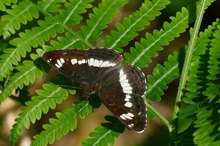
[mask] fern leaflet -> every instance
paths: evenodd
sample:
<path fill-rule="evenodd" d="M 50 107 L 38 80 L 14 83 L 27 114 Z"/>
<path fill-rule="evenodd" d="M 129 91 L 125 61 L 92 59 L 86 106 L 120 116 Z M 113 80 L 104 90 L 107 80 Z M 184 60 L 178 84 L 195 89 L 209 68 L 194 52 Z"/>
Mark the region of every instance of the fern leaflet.
<path fill-rule="evenodd" d="M 25 128 L 29 128 L 30 124 L 30 122 L 33 123 L 35 123 L 35 121 L 41 118 L 41 114 L 43 113 L 45 114 L 48 112 L 49 108 L 53 109 L 57 106 L 56 105 L 62 102 L 62 100 L 66 99 L 68 97 L 68 93 L 67 90 L 60 88 L 60 87 L 48 84 L 44 84 L 43 86 L 44 90 L 38 90 L 36 91 L 39 96 L 36 96 L 31 99 L 33 100 L 26 103 L 27 106 L 23 108 L 19 116 L 15 121 L 16 121 L 16 124 L 14 124 L 12 130 L 11 128 L 10 140 L 12 145 L 14 145 L 17 140 L 19 135 L 21 135 L 23 131 Z"/>
<path fill-rule="evenodd" d="M 43 127 L 45 130 L 46 131 L 42 131 L 39 135 L 34 136 L 34 139 L 36 140 L 33 140 L 31 145 L 34 146 L 39 146 L 51 144 L 57 139 L 59 139 L 64 135 L 71 130 L 72 131 L 76 128 L 77 124 L 76 113 L 75 108 L 69 108 L 61 113 L 56 113 L 57 119 L 49 119 L 50 123 L 51 124 L 47 124 L 43 125 Z"/>
<path fill-rule="evenodd" d="M 219 80 L 220 73 L 219 75 L 220 70 L 219 68 L 220 64 L 219 62 L 220 58 L 220 54 L 218 53 L 219 49 L 220 30 L 218 29 L 212 34 L 214 38 L 212 40 L 210 44 L 212 47 L 210 48 L 209 55 L 210 55 L 207 68 L 207 75 L 204 81 L 207 81 L 205 85 L 206 86 L 203 86 L 204 91 L 201 93 L 204 97 L 204 101 L 207 101 L 208 104 L 205 106 L 201 105 L 201 108 L 196 115 L 198 117 L 197 118 L 194 123 L 195 123 L 195 128 L 199 128 L 194 132 L 194 140 L 196 144 L 200 146 L 205 145 L 220 145 L 219 135 L 219 126 L 220 122 L 218 117 L 220 116 L 219 112 L 220 108 L 220 103 L 219 96 L 220 98 L 219 91 L 219 84 L 220 78 Z M 202 132 L 200 131 L 206 131 L 201 134 Z"/>
<path fill-rule="evenodd" d="M 179 36 L 179 34 L 183 32 L 187 29 L 188 25 L 188 10 L 184 8 L 182 9 L 182 13 L 178 12 L 176 15 L 176 17 L 171 17 L 171 23 L 164 22 L 164 30 L 159 30 L 161 31 L 154 30 L 153 35 L 152 35 L 148 33 L 146 35 L 146 39 L 141 39 L 141 43 L 137 43 L 135 44 L 136 48 L 131 48 L 130 50 L 131 54 L 127 53 L 124 54 L 127 61 L 127 63 L 132 63 L 130 64 L 136 65 L 140 67 L 146 67 L 151 61 L 150 57 L 151 58 L 157 56 L 158 54 L 156 51 L 162 50 L 162 46 L 165 45 L 169 44 L 169 41 L 171 41 L 175 38 L 173 37 Z"/>
<path fill-rule="evenodd" d="M 123 24 L 117 23 L 116 26 L 117 31 L 111 31 L 111 35 L 113 36 L 106 36 L 106 41 L 102 40 L 101 43 L 104 47 L 112 49 L 113 48 L 120 52 L 122 52 L 122 50 L 118 47 L 122 47 L 128 44 L 128 42 L 137 36 L 137 32 L 143 30 L 145 26 L 146 27 L 150 20 L 152 20 L 157 16 L 159 15 L 161 10 L 165 8 L 166 5 L 170 3 L 170 1 L 166 0 L 156 0 L 152 2 L 145 0 L 145 1 L 140 8 L 139 11 L 137 11 L 132 15 L 130 17 L 126 18 L 123 20 Z"/>
<path fill-rule="evenodd" d="M 32 61 L 27 61 L 27 60 L 23 62 L 23 66 L 18 66 L 17 69 L 20 72 L 15 73 L 12 77 L 9 78 L 9 81 L 5 87 L 2 91 L 0 95 L 0 105 L 4 100 L 4 99 L 11 95 L 13 90 L 17 88 L 23 89 L 24 85 L 28 86 L 31 82 L 32 83 L 37 79 L 42 77 L 42 71 L 36 67 Z"/>
<path fill-rule="evenodd" d="M 178 54 L 176 53 L 174 53 L 174 55 L 168 57 L 168 61 L 166 62 L 164 62 L 164 66 L 163 66 L 159 64 L 154 68 L 153 73 L 153 77 L 152 75 L 148 75 L 147 78 L 148 79 L 147 86 L 148 90 L 147 88 L 146 96 L 150 99 L 154 101 L 159 101 L 161 100 L 160 96 L 163 95 L 163 90 L 167 89 L 167 84 L 169 83 L 178 77 L 180 73 L 179 68 L 178 58 Z"/>
<path fill-rule="evenodd" d="M 98 40 L 99 36 L 100 36 L 101 32 L 100 30 L 104 29 L 106 26 L 119 11 L 118 8 L 122 6 L 126 3 L 127 3 L 127 0 L 113 0 L 115 1 L 109 0 L 105 0 L 101 3 L 99 4 L 99 8 L 93 8 L 93 13 L 89 14 L 90 20 L 87 20 L 87 26 L 82 26 L 81 29 L 83 31 L 78 32 L 78 35 L 85 39 L 87 41 L 94 41 Z"/>
<path fill-rule="evenodd" d="M 17 3 L 17 0 L 3 0 L 5 1 L 0 1 L 0 10 L 2 11 L 6 11 L 6 6 L 12 5 L 10 4 L 13 3 Z"/>
<path fill-rule="evenodd" d="M 15 5 L 11 7 L 13 8 L 5 11 L 9 14 L 11 15 L 5 15 L 1 18 L 5 20 L 4 21 L 0 23 L 0 30 L 4 30 L 1 32 L 4 37 L 4 38 L 8 38 L 11 34 L 15 34 L 16 30 L 19 30 L 21 26 L 21 24 L 27 24 L 27 21 L 32 21 L 34 17 L 36 20 L 39 16 L 38 10 L 34 6 L 29 3 L 25 1 L 22 1 L 17 4 L 19 5 Z"/>
<path fill-rule="evenodd" d="M 63 113 L 56 113 L 57 119 L 50 119 L 50 124 L 46 124 L 43 126 L 45 130 L 43 131 L 38 135 L 34 136 L 35 140 L 31 144 L 35 146 L 40 145 L 44 145 L 51 144 L 57 139 L 59 139 L 64 135 L 71 130 L 72 131 L 76 128 L 77 124 L 77 121 L 76 116 L 79 115 L 81 119 L 82 118 L 83 118 L 90 113 L 92 113 L 94 109 L 89 102 L 88 102 L 84 100 L 84 101 L 76 103 L 73 104 L 74 108 L 70 108 L 66 109 Z"/>
<path fill-rule="evenodd" d="M 110 122 L 106 123 L 104 123 L 103 122 L 102 127 L 99 127 L 95 128 L 95 132 L 90 133 L 91 138 L 86 139 L 82 141 L 82 145 L 85 146 L 93 146 L 106 145 L 110 144 L 112 146 L 114 145 L 114 141 L 115 137 L 117 137 L 125 130 L 125 126 L 116 118 L 111 116 L 105 116 L 106 120 Z"/>

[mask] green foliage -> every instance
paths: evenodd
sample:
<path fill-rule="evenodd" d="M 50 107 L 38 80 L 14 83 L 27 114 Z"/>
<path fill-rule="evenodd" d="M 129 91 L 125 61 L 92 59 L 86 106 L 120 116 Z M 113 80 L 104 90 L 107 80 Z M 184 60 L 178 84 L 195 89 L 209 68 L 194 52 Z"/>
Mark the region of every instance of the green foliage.
<path fill-rule="evenodd" d="M 45 145 L 52 144 L 56 139 L 60 139 L 63 135 L 67 134 L 70 130 L 72 131 L 76 128 L 77 124 L 77 122 L 75 108 L 69 108 L 67 109 L 61 113 L 56 113 L 56 119 L 52 119 L 52 118 L 48 121 L 50 121 L 50 124 L 46 124 L 42 127 L 46 130 L 44 131 L 43 131 L 39 134 L 35 136 L 34 137 L 35 140 L 32 143 L 33 146 L 41 145 Z"/>
<path fill-rule="evenodd" d="M 147 85 L 148 89 L 146 94 L 149 99 L 156 101 L 160 101 L 161 100 L 160 96 L 164 94 L 163 91 L 164 89 L 165 91 L 168 87 L 167 84 L 168 84 L 172 81 L 179 76 L 179 71 L 178 54 L 175 52 L 173 56 L 170 55 L 168 58 L 168 61 L 165 61 L 163 66 L 160 64 L 157 65 L 154 69 L 152 75 L 148 75 L 147 78 L 148 82 Z"/>
<path fill-rule="evenodd" d="M 179 11 L 176 16 L 177 17 L 171 17 L 171 23 L 165 22 L 163 26 L 165 30 L 161 29 L 159 30 L 161 31 L 155 30 L 154 29 L 153 34 L 147 33 L 146 34 L 146 39 L 142 38 L 138 44 L 138 41 L 135 45 L 135 48 L 132 47 L 130 50 L 131 53 L 125 53 L 125 57 L 128 63 L 142 67 L 146 67 L 151 61 L 151 58 L 155 57 L 159 54 L 157 52 L 163 49 L 162 46 L 168 45 L 170 41 L 171 41 L 181 33 L 185 31 L 188 26 L 188 12 L 186 8 L 183 8 L 181 14 Z"/>
<path fill-rule="evenodd" d="M 110 144 L 112 146 L 114 145 L 114 139 L 120 135 L 120 133 L 124 132 L 125 128 L 123 124 L 115 117 L 110 116 L 106 116 L 105 119 L 110 122 L 106 123 L 104 123 L 103 122 L 102 127 L 99 127 L 95 128 L 95 132 L 90 133 L 89 136 L 91 136 L 91 138 L 83 140 L 82 143 L 83 146 L 91 146 L 102 145 L 106 145 Z"/>
<path fill-rule="evenodd" d="M 16 144 L 23 131 L 42 118 L 42 114 L 47 114 L 50 109 L 55 109 L 57 105 L 62 103 L 69 95 L 75 95 L 75 90 L 66 87 L 77 87 L 72 81 L 62 75 L 58 75 L 56 79 L 42 85 L 42 89 L 35 89 L 37 96 L 29 97 L 27 90 L 30 85 L 34 83 L 39 79 L 43 77 L 43 72 L 49 73 L 51 68 L 40 56 L 46 51 L 55 50 L 95 48 L 92 43 L 99 43 L 103 47 L 117 50 L 121 53 L 123 48 L 128 48 L 129 52 L 124 52 L 124 59 L 123 64 L 132 64 L 138 67 L 148 67 L 154 57 L 157 57 L 160 51 L 167 49 L 162 47 L 169 45 L 175 38 L 188 31 L 189 23 L 194 21 L 195 17 L 197 21 L 201 20 L 204 9 L 209 7 L 214 0 L 202 0 L 190 5 L 190 9 L 183 7 L 177 12 L 175 16 L 171 16 L 169 20 L 164 22 L 161 29 L 155 29 L 150 33 L 143 30 L 149 25 L 161 14 L 168 4 L 173 4 L 168 0 L 145 0 L 135 12 L 129 14 L 129 16 L 123 16 L 122 21 L 114 23 L 115 29 L 110 30 L 110 34 L 106 34 L 106 29 L 119 14 L 127 3 L 131 3 L 127 0 L 105 0 L 101 1 L 95 6 L 97 1 L 87 0 L 40 0 L 36 1 L 24 0 L 2 0 L 0 4 L 1 15 L 0 34 L 4 40 L 0 40 L 0 105 L 5 99 L 10 97 L 19 103 L 29 100 L 25 104 L 15 121 L 13 127 L 10 132 L 10 141 L 12 146 Z M 196 31 L 199 28 L 196 22 L 195 27 L 190 29 L 190 37 L 189 44 L 185 44 L 179 52 L 172 52 L 165 61 L 156 64 L 151 74 L 147 75 L 147 89 L 144 97 L 147 107 L 147 121 L 150 122 L 156 116 L 162 121 L 169 131 L 170 137 L 170 145 L 220 145 L 219 135 L 220 131 L 219 115 L 220 105 L 219 95 L 220 67 L 220 55 L 219 51 L 220 45 L 220 20 L 218 19 L 212 24 L 197 36 Z M 52 144 L 70 131 L 74 131 L 78 127 L 77 118 L 84 119 L 88 114 L 92 114 L 95 110 L 100 107 L 101 102 L 97 95 L 90 96 L 92 97 L 81 98 L 70 107 L 61 112 L 55 112 L 56 118 L 49 118 L 49 123 L 43 125 L 44 130 L 35 135 L 31 145 L 45 145 Z M 107 123 L 102 124 L 89 134 L 90 137 L 82 141 L 82 145 L 114 145 L 115 138 L 119 137 L 124 132 L 125 127 L 116 117 L 106 116 Z M 178 91 L 183 94 L 177 94 L 176 100 L 174 106 L 173 118 L 169 121 L 163 116 L 148 102 L 149 100 L 157 102 L 161 100 L 170 83 L 179 77 L 185 76 L 188 78 L 180 80 L 180 85 L 185 84 L 183 88 L 179 87 Z M 145 36 L 137 40 L 136 38 L 141 32 L 145 32 Z M 192 57 L 186 58 L 188 52 L 191 52 Z M 13 93 L 14 90 L 19 94 L 17 98 Z M 105 39 L 100 35 L 105 34 Z M 185 69 L 188 64 L 189 68 Z"/>
<path fill-rule="evenodd" d="M 219 145 L 219 132 L 218 128 L 219 122 L 218 117 L 220 116 L 218 111 L 220 107 L 219 104 L 219 66 L 220 68 L 219 62 L 220 56 L 217 52 L 219 43 L 220 32 L 218 28 L 219 28 L 220 21 L 218 19 L 216 22 L 201 34 L 198 42 L 200 42 L 198 45 L 200 46 L 199 51 L 194 51 L 197 53 L 195 58 L 198 58 L 193 60 L 192 67 L 189 72 L 189 77 L 188 82 L 186 88 L 186 96 L 183 100 L 191 105 L 186 106 L 184 111 L 188 111 L 186 115 L 183 116 L 185 117 L 193 116 L 197 118 L 193 121 L 195 128 L 193 135 L 194 139 L 193 140 L 196 145 Z M 195 109 L 189 112 L 193 108 Z"/>
<path fill-rule="evenodd" d="M 0 95 L 0 102 L 1 104 L 4 100 L 6 98 L 11 95 L 13 90 L 17 88 L 23 89 L 24 85 L 28 86 L 29 84 L 34 82 L 37 79 L 42 77 L 42 72 L 36 65 L 35 66 L 33 61 L 29 61 L 27 60 L 22 62 L 24 63 L 16 68 L 18 72 L 17 72 L 11 77 L 9 79 L 7 83 L 7 85 L 2 91 Z"/>
<path fill-rule="evenodd" d="M 55 109 L 56 105 L 61 103 L 64 98 L 65 100 L 68 96 L 68 92 L 60 87 L 53 85 L 48 84 L 44 84 L 43 86 L 43 90 L 36 90 L 37 96 L 32 97 L 32 100 L 27 102 L 26 104 L 27 106 L 23 108 L 17 119 L 15 120 L 16 122 L 13 127 L 10 135 L 11 145 L 14 145 L 17 140 L 19 135 L 21 135 L 24 129 L 30 127 L 30 122 L 33 123 L 34 123 L 41 118 L 43 112 L 45 115 L 49 110 L 49 108 L 54 109 Z"/>
<path fill-rule="evenodd" d="M 128 42 L 138 35 L 137 31 L 138 32 L 142 30 L 148 25 L 151 20 L 155 19 L 155 17 L 159 15 L 161 10 L 165 8 L 165 6 L 169 4 L 170 2 L 167 0 L 160 0 L 156 1 L 152 1 L 154 2 L 149 1 L 145 1 L 142 5 L 138 11 L 137 11 L 132 15 L 123 19 L 123 24 L 119 23 L 116 23 L 116 30 L 111 31 L 111 35 L 113 36 L 106 36 L 106 40 L 105 41 L 101 41 L 103 47 L 114 49 L 120 52 L 123 51 L 118 47 L 122 47 L 128 44 Z"/>

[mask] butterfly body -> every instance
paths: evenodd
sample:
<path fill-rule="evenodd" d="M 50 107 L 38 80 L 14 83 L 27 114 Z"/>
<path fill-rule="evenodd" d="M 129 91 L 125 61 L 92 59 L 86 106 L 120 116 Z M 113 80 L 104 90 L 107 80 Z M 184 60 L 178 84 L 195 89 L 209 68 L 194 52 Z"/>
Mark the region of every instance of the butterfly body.
<path fill-rule="evenodd" d="M 144 101 L 142 97 L 145 93 L 146 89 L 146 81 L 145 76 L 140 69 L 134 66 L 130 65 L 126 65 L 123 67 L 121 67 L 121 63 L 123 59 L 122 55 L 117 52 L 113 50 L 101 48 L 99 49 L 77 50 L 76 49 L 70 50 L 60 50 L 47 52 L 43 54 L 43 57 L 47 63 L 54 67 L 59 71 L 74 81 L 88 86 L 88 95 L 96 93 L 98 94 L 103 104 L 124 124 L 128 127 L 138 132 L 142 132 L 145 128 L 146 124 L 146 107 Z"/>

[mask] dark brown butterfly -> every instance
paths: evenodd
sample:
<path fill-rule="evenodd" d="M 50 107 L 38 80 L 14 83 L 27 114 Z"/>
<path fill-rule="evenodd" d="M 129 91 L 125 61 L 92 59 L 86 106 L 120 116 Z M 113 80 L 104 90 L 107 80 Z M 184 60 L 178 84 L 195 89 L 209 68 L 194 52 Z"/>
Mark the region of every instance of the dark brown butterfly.
<path fill-rule="evenodd" d="M 129 128 L 137 132 L 143 132 L 145 128 L 146 124 L 146 107 L 144 101 L 142 97 L 145 93 L 146 89 L 146 80 L 145 76 L 142 71 L 138 68 L 132 65 L 126 65 L 121 68 L 121 64 L 123 59 L 122 55 L 115 51 L 110 49 L 98 48 L 100 49 L 75 50 L 77 49 L 69 50 L 60 50 L 47 52 L 43 54 L 43 57 L 46 62 L 71 79 L 79 83 L 88 85 L 88 95 L 92 94 L 97 93 L 99 96 L 103 104 L 125 125 Z"/>

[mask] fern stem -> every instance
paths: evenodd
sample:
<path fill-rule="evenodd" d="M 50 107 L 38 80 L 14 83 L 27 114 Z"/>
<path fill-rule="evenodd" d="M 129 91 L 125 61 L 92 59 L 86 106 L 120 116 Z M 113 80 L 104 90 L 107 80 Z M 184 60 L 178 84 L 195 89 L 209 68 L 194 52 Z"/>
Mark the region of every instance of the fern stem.
<path fill-rule="evenodd" d="M 155 109 L 148 101 L 145 101 L 147 108 L 151 110 L 164 124 L 164 125 L 168 127 L 169 132 L 171 133 L 172 129 L 172 126 L 169 122 L 164 116 L 160 114 L 160 112 Z"/>
<path fill-rule="evenodd" d="M 173 126 L 174 128 L 171 134 L 171 138 L 175 138 L 175 137 L 178 132 L 178 117 L 177 119 L 180 110 L 181 100 L 182 95 L 183 97 L 183 92 L 182 92 L 185 86 L 187 79 L 188 72 L 190 68 L 191 59 L 193 54 L 194 49 L 196 42 L 196 41 L 199 31 L 203 16 L 204 12 L 205 12 L 206 4 L 207 0 L 202 0 L 200 4 L 199 5 L 198 10 L 198 14 L 196 18 L 195 24 L 193 30 L 192 28 L 191 38 L 189 42 L 189 46 L 187 51 L 183 67 L 182 74 L 180 79 L 180 83 L 179 85 L 177 94 L 173 114 L 172 118 L 174 126 Z"/>

